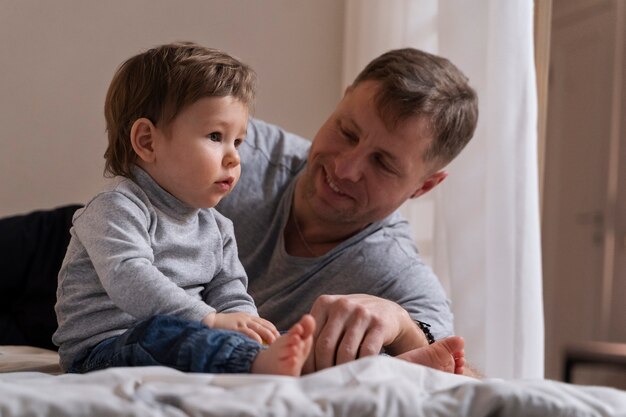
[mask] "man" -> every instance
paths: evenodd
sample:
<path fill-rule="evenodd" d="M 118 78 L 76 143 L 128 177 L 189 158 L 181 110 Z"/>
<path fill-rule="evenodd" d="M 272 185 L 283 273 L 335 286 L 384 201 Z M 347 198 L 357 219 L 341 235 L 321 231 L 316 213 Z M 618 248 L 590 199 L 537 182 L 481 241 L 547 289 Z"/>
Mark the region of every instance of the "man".
<path fill-rule="evenodd" d="M 314 351 L 306 364 L 309 370 L 317 370 L 379 352 L 382 347 L 393 356 L 428 344 L 424 330 L 436 339 L 453 334 L 452 316 L 446 296 L 437 278 L 421 260 L 410 234 L 409 226 L 395 210 L 408 199 L 419 197 L 441 183 L 448 175 L 442 169 L 459 153 L 472 137 L 477 121 L 477 97 L 464 75 L 447 60 L 415 49 L 401 49 L 388 52 L 375 59 L 361 72 L 311 143 L 276 127 L 257 120 L 250 121 L 247 138 L 241 146 L 242 174 L 238 187 L 217 208 L 233 220 L 241 259 L 249 276 L 249 290 L 256 302 L 261 316 L 275 323 L 279 329 L 286 328 L 309 310 L 317 322 Z"/>

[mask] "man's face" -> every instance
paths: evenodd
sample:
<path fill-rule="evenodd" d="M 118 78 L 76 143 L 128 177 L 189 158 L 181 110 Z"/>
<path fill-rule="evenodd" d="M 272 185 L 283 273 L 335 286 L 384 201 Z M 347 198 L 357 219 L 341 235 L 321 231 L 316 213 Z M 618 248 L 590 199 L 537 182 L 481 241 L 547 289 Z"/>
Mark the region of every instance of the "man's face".
<path fill-rule="evenodd" d="M 389 131 L 378 114 L 374 99 L 379 86 L 377 82 L 365 81 L 348 91 L 334 112 L 320 129 L 315 137 L 309 154 L 307 169 L 302 178 L 304 200 L 320 220 L 362 227 L 387 216 L 409 198 L 419 196 L 446 178 L 443 172 L 430 173 L 431 166 L 423 162 L 422 156 L 432 142 L 426 127 L 427 121 L 423 118 L 411 118 L 399 123 L 394 131 Z"/>

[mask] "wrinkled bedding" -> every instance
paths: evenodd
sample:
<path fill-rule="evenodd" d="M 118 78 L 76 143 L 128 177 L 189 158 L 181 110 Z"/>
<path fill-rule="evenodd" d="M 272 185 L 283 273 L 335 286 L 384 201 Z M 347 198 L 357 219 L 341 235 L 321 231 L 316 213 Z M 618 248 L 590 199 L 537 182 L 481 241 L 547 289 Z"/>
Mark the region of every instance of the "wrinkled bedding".
<path fill-rule="evenodd" d="M 248 375 L 188 374 L 164 367 L 114 368 L 82 375 L 68 374 L 57 376 L 45 373 L 45 361 L 54 362 L 54 355 L 52 351 L 47 358 L 30 364 L 42 367 L 39 372 L 16 372 L 0 373 L 0 415 L 4 417 L 29 415 L 48 416 L 56 415 L 73 416 L 313 416 L 508 416 L 568 416 L 626 416 L 626 392 L 604 387 L 581 386 L 544 380 L 525 381 L 475 380 L 462 376 L 452 375 L 385 356 L 367 358 L 300 378 Z M 5 359 L 12 353 L 3 346 L 0 350 L 0 369 L 9 369 Z M 27 361 L 21 364 L 22 371 L 27 368 Z M 42 356 L 45 352 L 33 352 Z"/>

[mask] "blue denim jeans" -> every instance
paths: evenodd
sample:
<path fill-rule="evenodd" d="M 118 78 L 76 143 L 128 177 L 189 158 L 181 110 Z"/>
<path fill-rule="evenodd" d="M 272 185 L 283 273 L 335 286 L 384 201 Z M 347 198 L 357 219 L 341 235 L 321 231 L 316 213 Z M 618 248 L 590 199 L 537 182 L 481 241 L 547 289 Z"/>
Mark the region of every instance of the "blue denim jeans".
<path fill-rule="evenodd" d="M 259 343 L 238 332 L 226 330 L 209 328 L 201 323 L 170 316 L 159 315 L 140 322 L 120 335 L 106 339 L 82 354 L 73 363 L 68 372 L 81 373 L 112 367 L 135 366 L 166 366 L 186 372 L 225 373 L 249 373 L 253 361 L 262 347 Z"/>

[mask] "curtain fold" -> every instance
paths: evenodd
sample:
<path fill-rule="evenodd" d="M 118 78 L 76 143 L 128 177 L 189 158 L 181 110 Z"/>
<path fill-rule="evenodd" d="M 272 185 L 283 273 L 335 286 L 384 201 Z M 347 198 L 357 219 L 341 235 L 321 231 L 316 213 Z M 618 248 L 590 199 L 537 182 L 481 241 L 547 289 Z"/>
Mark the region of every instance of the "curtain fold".
<path fill-rule="evenodd" d="M 470 364 L 491 377 L 512 378 L 543 378 L 543 321 L 537 161 L 537 105 L 533 51 L 533 6 L 531 2 L 520 0 L 501 1 L 497 0 L 450 1 L 418 0 L 346 0 L 346 24 L 343 80 L 345 87 L 368 61 L 388 49 L 412 46 L 447 57 L 467 75 L 479 95 L 479 122 L 474 138 L 458 158 L 449 165 L 450 177 L 432 192 L 406 204 L 402 209 L 414 226 L 418 247 L 427 249 L 425 256 L 444 284 L 452 300 L 456 333 L 466 338 L 466 356 Z"/>

